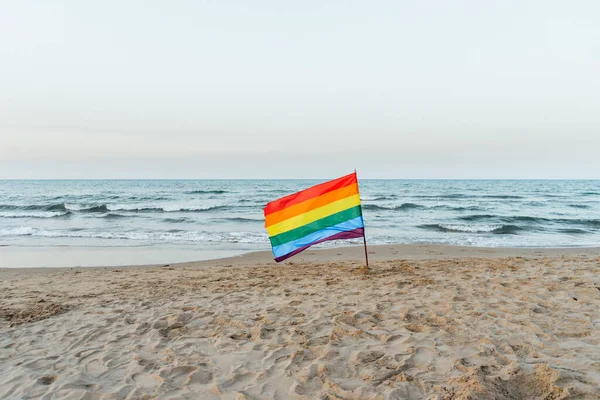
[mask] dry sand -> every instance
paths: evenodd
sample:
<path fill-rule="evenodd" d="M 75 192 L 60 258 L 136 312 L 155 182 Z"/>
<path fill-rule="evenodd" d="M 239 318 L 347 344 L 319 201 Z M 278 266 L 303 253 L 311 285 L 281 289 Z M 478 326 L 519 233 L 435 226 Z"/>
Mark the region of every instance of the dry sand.
<path fill-rule="evenodd" d="M 366 275 L 360 268 L 361 247 L 308 252 L 280 266 L 269 261 L 267 252 L 223 260 L 167 266 L 60 269 L 0 269 L 0 398 L 89 399 L 155 398 L 234 399 L 600 399 L 600 249 L 503 250 L 434 246 L 382 246 L 371 248 L 372 270 Z"/>

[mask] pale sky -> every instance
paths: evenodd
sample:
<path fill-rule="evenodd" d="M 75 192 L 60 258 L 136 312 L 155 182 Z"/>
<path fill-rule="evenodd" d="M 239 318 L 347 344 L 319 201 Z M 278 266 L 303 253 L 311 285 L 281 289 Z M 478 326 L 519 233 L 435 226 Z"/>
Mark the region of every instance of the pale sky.
<path fill-rule="evenodd" d="M 480 1 L 226 1 L 50 1 L 0 0 L 0 178 L 326 178 L 342 175 L 356 168 L 364 178 L 600 178 L 600 0 Z"/>

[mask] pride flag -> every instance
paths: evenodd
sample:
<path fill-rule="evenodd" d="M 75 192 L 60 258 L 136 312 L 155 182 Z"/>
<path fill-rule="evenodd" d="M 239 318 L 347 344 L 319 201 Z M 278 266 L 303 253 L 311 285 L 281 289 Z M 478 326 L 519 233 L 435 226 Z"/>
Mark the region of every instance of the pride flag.
<path fill-rule="evenodd" d="M 269 234 L 275 261 L 280 262 L 302 251 L 315 244 L 331 240 L 358 238 L 364 236 L 364 226 L 356 172 L 343 177 L 311 187 L 304 190 L 270 202 L 264 207 L 265 226 Z"/>

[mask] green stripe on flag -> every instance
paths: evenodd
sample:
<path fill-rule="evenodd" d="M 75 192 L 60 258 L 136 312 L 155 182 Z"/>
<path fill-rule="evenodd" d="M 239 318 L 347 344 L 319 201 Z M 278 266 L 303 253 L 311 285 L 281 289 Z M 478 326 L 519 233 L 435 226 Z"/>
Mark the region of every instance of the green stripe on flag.
<path fill-rule="evenodd" d="M 269 238 L 273 247 L 281 245 L 301 238 L 328 227 L 336 225 L 343 222 L 357 217 L 362 215 L 361 206 L 358 205 L 328 216 L 318 220 L 272 237 Z"/>

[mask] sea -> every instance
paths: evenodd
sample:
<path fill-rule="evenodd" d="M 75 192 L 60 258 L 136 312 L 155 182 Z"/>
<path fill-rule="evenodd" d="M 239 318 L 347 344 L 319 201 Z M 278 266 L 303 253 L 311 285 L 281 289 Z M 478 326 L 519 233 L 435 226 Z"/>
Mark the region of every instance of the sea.
<path fill-rule="evenodd" d="M 262 211 L 267 202 L 322 182 L 318 180 L 0 180 L 0 267 L 75 266 L 141 264 L 200 260 L 270 249 Z M 375 180 L 365 179 L 359 181 L 368 244 L 442 244 L 493 247 L 577 247 L 600 246 L 600 180 Z M 362 239 L 323 243 L 319 247 L 359 245 Z"/>

